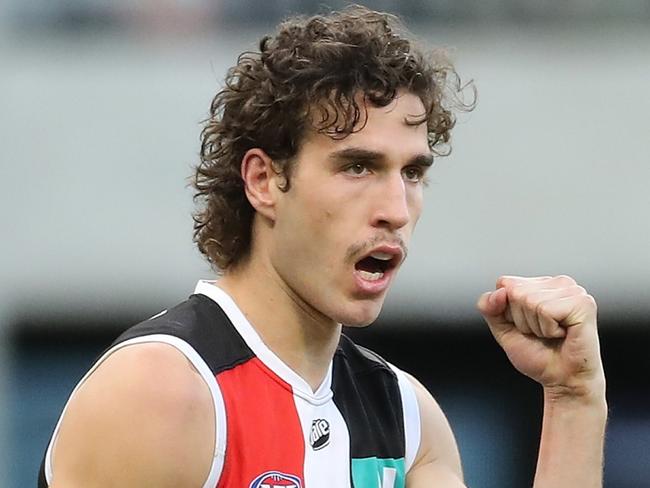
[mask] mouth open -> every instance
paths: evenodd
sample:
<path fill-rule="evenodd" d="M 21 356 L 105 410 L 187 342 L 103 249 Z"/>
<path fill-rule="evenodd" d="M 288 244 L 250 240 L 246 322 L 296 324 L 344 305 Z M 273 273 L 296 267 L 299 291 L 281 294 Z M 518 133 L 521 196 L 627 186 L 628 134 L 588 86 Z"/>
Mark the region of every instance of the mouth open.
<path fill-rule="evenodd" d="M 374 252 L 369 255 L 361 259 L 355 264 L 355 268 L 362 279 L 372 282 L 381 280 L 385 274 L 394 269 L 399 264 L 400 258 L 399 254 L 384 252 Z"/>

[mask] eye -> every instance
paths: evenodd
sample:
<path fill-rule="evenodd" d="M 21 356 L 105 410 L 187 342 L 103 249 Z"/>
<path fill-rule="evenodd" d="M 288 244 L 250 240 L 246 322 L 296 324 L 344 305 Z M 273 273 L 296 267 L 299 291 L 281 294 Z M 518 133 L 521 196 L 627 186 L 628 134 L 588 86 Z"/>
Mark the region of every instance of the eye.
<path fill-rule="evenodd" d="M 345 168 L 344 171 L 346 173 L 353 176 L 357 176 L 357 177 L 366 175 L 369 171 L 366 165 L 362 163 L 353 163 Z"/>
<path fill-rule="evenodd" d="M 402 173 L 406 181 L 416 183 L 423 181 L 424 177 L 424 169 L 419 166 L 410 166 L 403 169 Z"/>

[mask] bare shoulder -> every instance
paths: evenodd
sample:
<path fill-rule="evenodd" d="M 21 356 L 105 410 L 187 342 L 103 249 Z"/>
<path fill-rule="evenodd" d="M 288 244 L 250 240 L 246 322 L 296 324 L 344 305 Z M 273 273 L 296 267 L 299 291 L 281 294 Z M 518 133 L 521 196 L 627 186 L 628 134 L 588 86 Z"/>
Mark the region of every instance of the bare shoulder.
<path fill-rule="evenodd" d="M 421 441 L 415 461 L 407 476 L 407 488 L 422 488 L 434 485 L 446 488 L 458 488 L 464 486 L 462 470 L 459 452 L 450 426 L 444 413 L 437 402 L 425 387 L 412 375 L 405 373 L 414 388 L 419 407 L 421 422 Z"/>
<path fill-rule="evenodd" d="M 164 343 L 146 343 L 124 347 L 114 352 L 100 365 L 80 387 L 71 399 L 61 423 L 53 452 L 53 487 L 100 486 L 202 486 L 209 472 L 213 456 L 215 429 L 215 418 L 212 398 L 207 384 L 182 353 L 172 346 Z"/>

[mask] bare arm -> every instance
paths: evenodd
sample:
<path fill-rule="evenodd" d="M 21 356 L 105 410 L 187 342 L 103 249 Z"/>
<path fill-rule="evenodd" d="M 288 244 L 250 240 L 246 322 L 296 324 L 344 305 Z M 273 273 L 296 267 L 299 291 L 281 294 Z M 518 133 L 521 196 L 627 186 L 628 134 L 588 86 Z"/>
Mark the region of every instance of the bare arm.
<path fill-rule="evenodd" d="M 545 391 L 544 416 L 534 488 L 561 487 L 602 487 L 602 482 L 604 437 L 607 409 L 604 398 L 595 397 L 590 400 L 569 400 L 558 397 L 553 392 Z"/>
<path fill-rule="evenodd" d="M 421 443 L 415 460 L 406 477 L 406 487 L 411 488 L 430 488 L 434 486 L 441 488 L 464 488 L 460 456 L 452 431 L 447 420 L 438 404 L 422 384 L 413 377 L 408 375 L 409 379 L 414 387 L 419 406 L 421 423 Z"/>
<path fill-rule="evenodd" d="M 603 448 L 607 409 L 605 395 L 605 380 L 600 353 L 596 322 L 596 305 L 594 299 L 571 278 L 566 276 L 527 278 L 505 276 L 497 280 L 497 291 L 485 293 L 479 300 L 478 306 L 495 338 L 518 370 L 541 384 L 544 390 L 544 418 L 534 488 L 602 488 Z"/>
<path fill-rule="evenodd" d="M 171 346 L 164 344 L 150 343 L 130 346 L 117 351 L 104 361 L 74 395 L 65 414 L 52 454 L 53 476 L 51 488 L 138 487 L 202 487 L 211 466 L 214 444 L 214 410 L 208 386 L 181 353 Z"/>

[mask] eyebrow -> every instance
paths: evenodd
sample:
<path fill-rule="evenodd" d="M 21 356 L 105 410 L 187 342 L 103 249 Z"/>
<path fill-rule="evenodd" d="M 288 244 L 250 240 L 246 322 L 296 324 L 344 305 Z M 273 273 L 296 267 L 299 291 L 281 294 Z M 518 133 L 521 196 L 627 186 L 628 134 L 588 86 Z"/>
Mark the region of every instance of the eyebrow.
<path fill-rule="evenodd" d="M 361 161 L 374 161 L 383 160 L 385 157 L 384 153 L 360 148 L 352 147 L 333 152 L 329 156 L 329 158 L 335 161 L 352 161 L 356 160 Z M 433 166 L 434 158 L 432 153 L 427 153 L 425 154 L 417 154 L 408 160 L 408 165 L 414 165 L 426 167 Z"/>

